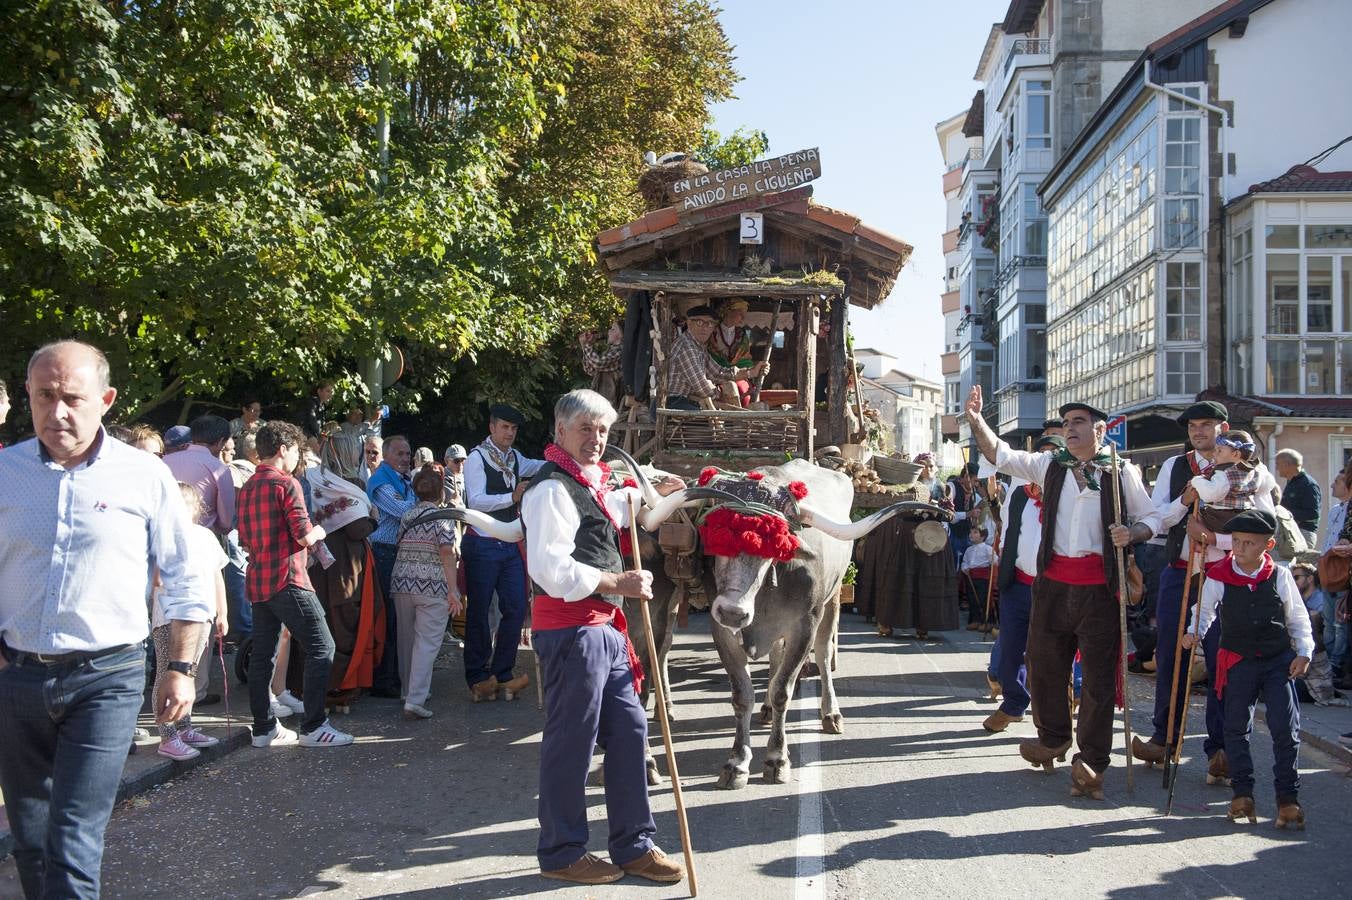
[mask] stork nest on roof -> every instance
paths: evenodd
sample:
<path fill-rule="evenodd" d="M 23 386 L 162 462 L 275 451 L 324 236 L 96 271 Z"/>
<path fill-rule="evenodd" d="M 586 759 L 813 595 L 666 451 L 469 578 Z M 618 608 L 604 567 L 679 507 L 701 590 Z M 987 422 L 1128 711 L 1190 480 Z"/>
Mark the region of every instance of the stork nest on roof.
<path fill-rule="evenodd" d="M 638 182 L 638 191 L 645 201 L 646 211 L 652 211 L 674 205 L 677 201 L 670 189 L 673 184 L 680 180 L 709 172 L 707 165 L 688 159 L 648 167 L 641 175 Z"/>

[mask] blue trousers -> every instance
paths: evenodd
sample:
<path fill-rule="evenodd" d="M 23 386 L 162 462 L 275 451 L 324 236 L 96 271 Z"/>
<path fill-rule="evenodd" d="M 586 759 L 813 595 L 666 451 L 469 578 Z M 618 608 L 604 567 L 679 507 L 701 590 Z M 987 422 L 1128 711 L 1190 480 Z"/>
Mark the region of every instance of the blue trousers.
<path fill-rule="evenodd" d="M 996 681 L 1000 681 L 1003 697 L 1000 709 L 1010 716 L 1022 716 L 1028 709 L 1030 698 L 1026 685 L 1026 667 L 1024 662 L 1032 603 L 1031 586 L 1016 582 L 1000 593 L 1000 631 L 992 658 Z"/>
<path fill-rule="evenodd" d="M 1177 634 L 1185 577 L 1184 570 L 1170 566 L 1162 570 L 1156 608 L 1157 627 L 1156 666 L 1156 684 L 1152 742 L 1163 745 L 1167 739 L 1170 699 Z M 1222 707 L 1213 690 L 1207 690 L 1206 717 L 1207 736 L 1203 747 L 1208 758 L 1225 748 L 1225 725 Z M 1213 684 L 1220 634 L 1218 622 L 1203 637 L 1202 647 L 1208 674 Z M 1181 725 L 1183 705 L 1187 700 L 1190 687 L 1187 673 L 1180 673 L 1174 725 L 1175 734 Z M 1190 610 L 1197 604 L 1200 586 L 1195 586 L 1190 593 Z M 1185 665 L 1188 653 L 1184 651 L 1182 659 Z"/>
<path fill-rule="evenodd" d="M 511 680 L 526 613 L 526 574 L 518 545 L 467 532 L 462 543 L 465 562 L 468 600 L 464 656 L 467 683 L 472 686 L 493 676 L 502 682 Z M 498 598 L 500 618 L 495 641 L 490 624 L 491 605 L 495 590 Z"/>
<path fill-rule="evenodd" d="M 230 611 L 235 617 L 231 629 L 237 629 L 241 638 L 252 633 L 252 606 L 246 595 L 247 556 L 239 545 L 237 530 L 233 530 L 226 535 L 227 563 L 223 570 L 223 574 Z"/>
<path fill-rule="evenodd" d="M 376 567 L 376 574 L 385 602 L 385 620 L 386 624 L 385 651 L 380 662 L 372 673 L 372 691 L 398 696 L 401 688 L 397 657 L 398 635 L 395 605 L 392 600 L 390 590 L 393 569 L 397 556 L 397 544 L 371 543 L 372 551 Z"/>
<path fill-rule="evenodd" d="M 97 898 L 105 834 L 143 698 L 145 682 L 145 652 L 140 644 L 84 662 L 50 666 L 30 661 L 0 669 L 0 781 L 14 841 L 14 854 L 24 894 L 28 897 Z"/>
<path fill-rule="evenodd" d="M 1224 691 L 1224 738 L 1234 796 L 1253 796 L 1254 777 L 1250 743 L 1256 701 L 1261 698 L 1266 706 L 1266 723 L 1273 740 L 1275 791 L 1278 803 L 1297 799 L 1299 784 L 1297 767 L 1299 744 L 1299 706 L 1293 681 L 1289 676 L 1289 667 L 1296 654 L 1289 649 L 1274 658 L 1244 658 L 1230 669 Z"/>
<path fill-rule="evenodd" d="M 656 829 L 651 813 L 646 779 L 647 717 L 634 690 L 624 636 L 611 625 L 541 630 L 532 635 L 543 673 L 545 718 L 541 743 L 538 817 L 542 826 L 536 854 L 543 872 L 569 867 L 586 853 L 589 834 L 585 791 L 593 749 L 599 745 L 604 751 L 605 796 L 609 829 L 608 845 L 611 862 L 619 866 L 642 857 L 652 846 Z"/>

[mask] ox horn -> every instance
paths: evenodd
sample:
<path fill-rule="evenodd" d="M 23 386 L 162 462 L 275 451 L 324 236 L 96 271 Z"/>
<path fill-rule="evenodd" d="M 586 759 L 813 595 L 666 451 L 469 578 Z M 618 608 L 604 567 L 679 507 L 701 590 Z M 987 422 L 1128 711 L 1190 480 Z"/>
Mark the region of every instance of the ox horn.
<path fill-rule="evenodd" d="M 421 521 L 450 520 L 463 522 L 484 535 L 507 542 L 516 543 L 523 540 L 524 534 L 521 522 L 519 518 L 509 522 L 504 522 L 477 510 L 448 507 L 428 513 L 421 517 Z"/>
<path fill-rule="evenodd" d="M 657 492 L 645 476 L 638 462 L 622 448 L 613 444 L 608 444 L 602 458 L 617 458 L 623 462 L 629 470 L 637 483 L 642 494 L 645 505 L 651 508 L 657 507 L 663 499 Z"/>
<path fill-rule="evenodd" d="M 672 515 L 679 509 L 687 504 L 710 499 L 725 502 L 740 502 L 736 496 L 720 489 L 707 487 L 693 487 L 678 491 L 664 498 L 659 498 L 659 502 L 640 514 L 640 524 L 646 531 L 654 532 Z"/>
<path fill-rule="evenodd" d="M 937 519 L 951 519 L 951 515 L 933 504 L 921 501 L 903 501 L 888 506 L 868 517 L 859 521 L 842 523 L 834 521 L 821 513 L 800 502 L 798 507 L 802 522 L 842 541 L 852 541 L 863 537 L 885 521 L 903 512 L 922 513 Z"/>

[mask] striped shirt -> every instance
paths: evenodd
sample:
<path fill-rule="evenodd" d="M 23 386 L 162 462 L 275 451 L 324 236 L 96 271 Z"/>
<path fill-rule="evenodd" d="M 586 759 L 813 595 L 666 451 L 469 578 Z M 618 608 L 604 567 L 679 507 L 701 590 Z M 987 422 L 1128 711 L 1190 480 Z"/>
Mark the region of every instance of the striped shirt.
<path fill-rule="evenodd" d="M 158 567 L 163 585 L 162 602 L 166 619 L 205 623 L 215 617 L 214 594 L 201 584 L 202 574 L 189 565 L 189 522 L 180 492 L 167 468 L 154 456 L 120 442 L 101 430 L 96 448 L 84 464 L 68 469 L 53 461 L 37 439 L 29 439 L 0 452 L 0 639 L 17 651 L 49 654 L 96 651 L 141 642 L 149 635 L 147 600 L 150 594 L 152 569 Z"/>

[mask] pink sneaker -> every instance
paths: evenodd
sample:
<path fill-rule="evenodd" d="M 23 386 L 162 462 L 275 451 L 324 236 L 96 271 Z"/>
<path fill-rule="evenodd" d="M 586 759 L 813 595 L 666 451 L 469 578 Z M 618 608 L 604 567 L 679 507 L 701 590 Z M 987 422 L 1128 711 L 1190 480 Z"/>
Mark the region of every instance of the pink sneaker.
<path fill-rule="evenodd" d="M 183 743 L 191 747 L 197 748 L 210 747 L 218 744 L 219 740 L 205 734 L 193 727 L 180 729 L 179 736 Z"/>
<path fill-rule="evenodd" d="M 200 751 L 190 746 L 183 741 L 181 734 L 176 734 L 172 737 L 167 739 L 161 739 L 158 749 L 158 754 L 177 761 L 187 761 L 200 756 Z"/>

